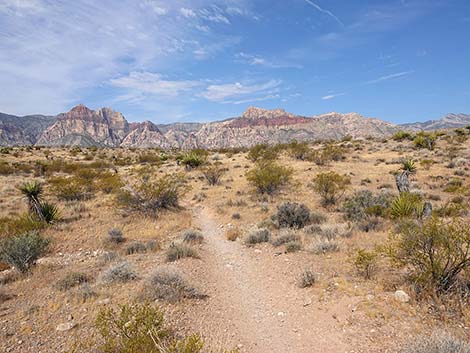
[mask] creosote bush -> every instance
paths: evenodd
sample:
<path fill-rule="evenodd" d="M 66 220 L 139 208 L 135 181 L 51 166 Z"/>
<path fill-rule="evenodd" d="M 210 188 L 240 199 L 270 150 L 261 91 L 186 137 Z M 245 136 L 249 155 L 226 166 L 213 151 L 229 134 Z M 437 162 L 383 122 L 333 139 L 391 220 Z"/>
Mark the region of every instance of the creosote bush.
<path fill-rule="evenodd" d="M 205 168 L 202 172 L 202 173 L 205 179 L 209 185 L 216 185 L 220 184 L 221 177 L 222 177 L 225 172 L 226 171 L 222 168 L 218 166 L 212 166 Z"/>
<path fill-rule="evenodd" d="M 24 273 L 28 272 L 35 263 L 38 258 L 45 254 L 49 245 L 49 240 L 45 238 L 36 232 L 30 232 L 22 234 L 8 237 L 1 240 L 0 245 L 0 260 L 5 262 L 16 268 L 20 272 Z"/>
<path fill-rule="evenodd" d="M 265 144 L 259 144 L 252 147 L 251 147 L 248 153 L 248 159 L 249 159 L 254 162 L 265 161 L 271 161 L 277 159 L 277 158 L 279 154 L 279 150 L 276 146 L 272 146 Z"/>
<path fill-rule="evenodd" d="M 371 279 L 375 272 L 377 265 L 377 258 L 378 254 L 374 251 L 370 251 L 363 249 L 357 250 L 357 252 L 353 260 L 353 263 L 359 275 L 360 275 L 366 279 Z"/>
<path fill-rule="evenodd" d="M 121 305 L 118 310 L 111 308 L 104 308 L 99 311 L 96 319 L 95 326 L 100 336 L 98 347 L 98 351 L 106 353 L 201 353 L 204 345 L 201 339 L 196 335 L 181 337 L 165 326 L 163 314 L 157 309 L 147 304 L 133 304 L 131 305 Z"/>
<path fill-rule="evenodd" d="M 435 133 L 419 132 L 416 136 L 413 141 L 415 147 L 421 149 L 421 148 L 425 148 L 429 150 L 433 150 L 435 146 L 437 138 L 437 136 Z"/>
<path fill-rule="evenodd" d="M 286 202 L 278 206 L 277 212 L 274 216 L 273 219 L 277 221 L 278 225 L 281 227 L 286 227 L 299 229 L 304 227 L 310 223 L 310 209 L 306 205 L 298 203 L 292 202 Z"/>
<path fill-rule="evenodd" d="M 89 277 L 85 273 L 79 272 L 70 272 L 64 277 L 58 281 L 55 285 L 56 288 L 62 291 L 64 291 L 68 290 L 72 288 L 88 282 L 89 281 Z"/>
<path fill-rule="evenodd" d="M 400 225 L 391 237 L 388 245 L 385 249 L 386 253 L 395 265 L 408 269 L 410 277 L 417 285 L 418 289 L 429 289 L 439 294 L 451 290 L 456 284 L 461 273 L 470 269 L 470 229 L 465 221 L 461 219 L 454 219 L 449 222 L 435 218 L 431 218 L 423 222 L 407 221 Z"/>
<path fill-rule="evenodd" d="M 263 162 L 261 163 L 257 163 L 256 166 L 247 173 L 247 178 L 251 185 L 255 187 L 258 193 L 271 195 L 278 191 L 281 187 L 289 183 L 293 173 L 293 169 L 279 165 L 273 162 Z"/>
<path fill-rule="evenodd" d="M 322 203 L 324 206 L 333 205 L 342 197 L 350 184 L 350 177 L 346 175 L 341 175 L 335 172 L 331 171 L 332 172 L 321 173 L 317 174 L 313 181 L 313 186 L 315 191 L 320 195 L 322 199 Z"/>
<path fill-rule="evenodd" d="M 300 274 L 298 282 L 298 286 L 301 288 L 305 288 L 313 286 L 316 282 L 317 281 L 317 277 L 316 273 L 309 269 L 307 269 Z"/>

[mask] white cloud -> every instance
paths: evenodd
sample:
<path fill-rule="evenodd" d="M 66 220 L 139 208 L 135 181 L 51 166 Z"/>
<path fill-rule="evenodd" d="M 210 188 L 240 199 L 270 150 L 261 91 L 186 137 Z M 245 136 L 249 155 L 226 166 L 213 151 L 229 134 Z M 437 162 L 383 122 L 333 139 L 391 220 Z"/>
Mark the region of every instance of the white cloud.
<path fill-rule="evenodd" d="M 204 92 L 199 95 L 210 101 L 217 102 L 222 102 L 228 99 L 233 100 L 247 99 L 243 97 L 249 96 L 273 94 L 273 93 L 278 91 L 281 81 L 275 80 L 271 80 L 263 83 L 253 84 L 243 84 L 239 82 L 216 85 L 209 85 Z M 255 97 L 250 97 L 250 99 L 255 99 Z"/>
<path fill-rule="evenodd" d="M 289 62 L 277 61 L 269 60 L 261 56 L 257 55 L 248 54 L 243 52 L 241 52 L 235 55 L 237 61 L 243 63 L 254 66 L 263 66 L 269 68 L 275 69 L 286 68 L 295 68 L 300 69 L 304 67 L 301 65 Z"/>
<path fill-rule="evenodd" d="M 333 13 L 332 12 L 321 7 L 317 4 L 310 0 L 304 0 L 320 12 L 325 14 L 332 18 L 342 26 L 344 26 L 343 22 Z"/>
<path fill-rule="evenodd" d="M 132 72 L 127 76 L 126 76 L 110 80 L 110 84 L 116 87 L 131 89 L 143 93 L 170 96 L 177 96 L 183 92 L 188 91 L 200 85 L 200 83 L 196 81 L 182 80 L 181 81 L 175 80 L 165 80 L 161 74 L 146 72 Z"/>
<path fill-rule="evenodd" d="M 189 18 L 193 18 L 197 16 L 195 12 L 191 9 L 187 8 L 182 8 L 181 7 L 180 12 L 184 17 Z"/>
<path fill-rule="evenodd" d="M 320 99 L 324 100 L 330 100 L 338 97 L 343 96 L 346 94 L 344 93 L 339 93 L 335 94 L 332 94 L 324 96 Z"/>
<path fill-rule="evenodd" d="M 371 80 L 366 82 L 366 84 L 374 84 L 378 83 L 392 79 L 398 78 L 412 74 L 415 71 L 404 71 L 406 72 L 401 72 L 388 75 L 382 76 L 376 79 Z"/>

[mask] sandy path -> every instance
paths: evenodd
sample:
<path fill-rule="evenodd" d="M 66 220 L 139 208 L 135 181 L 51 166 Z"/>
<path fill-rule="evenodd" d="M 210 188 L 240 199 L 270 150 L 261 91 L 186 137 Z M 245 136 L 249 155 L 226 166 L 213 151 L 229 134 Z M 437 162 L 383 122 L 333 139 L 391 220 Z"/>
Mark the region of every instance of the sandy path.
<path fill-rule="evenodd" d="M 293 280 L 294 274 L 284 272 L 285 260 L 267 253 L 248 248 L 237 242 L 229 242 L 224 237 L 223 231 L 216 222 L 210 210 L 206 208 L 196 208 L 195 218 L 205 237 L 203 265 L 207 278 L 210 296 L 205 308 L 197 319 L 204 330 L 204 334 L 209 342 L 223 345 L 232 344 L 239 345 L 241 352 L 260 353 L 283 353 L 346 352 L 346 346 L 342 339 L 342 333 L 332 315 L 316 307 L 305 290 L 298 288 Z"/>

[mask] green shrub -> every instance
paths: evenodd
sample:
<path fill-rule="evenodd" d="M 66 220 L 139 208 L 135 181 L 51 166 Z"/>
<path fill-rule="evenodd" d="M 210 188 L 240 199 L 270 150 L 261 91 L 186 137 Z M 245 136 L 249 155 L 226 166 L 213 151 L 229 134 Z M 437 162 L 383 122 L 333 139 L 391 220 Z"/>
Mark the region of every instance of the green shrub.
<path fill-rule="evenodd" d="M 415 174 L 417 169 L 415 162 L 411 159 L 406 159 L 402 161 L 402 165 L 400 169 L 400 170 L 409 174 Z"/>
<path fill-rule="evenodd" d="M 306 205 L 293 202 L 286 202 L 278 206 L 277 212 L 272 219 L 276 220 L 280 227 L 286 227 L 295 228 L 299 229 L 304 227 L 310 223 L 310 209 Z"/>
<path fill-rule="evenodd" d="M 140 183 L 131 188 L 122 191 L 118 196 L 118 201 L 120 205 L 133 212 L 137 211 L 150 216 L 157 216 L 158 212 L 164 209 L 179 208 L 179 200 L 186 190 L 184 183 L 184 179 L 178 174 L 172 175 L 165 175 L 154 181 L 146 181 L 145 179 Z"/>
<path fill-rule="evenodd" d="M 449 222 L 432 218 L 423 223 L 408 221 L 402 224 L 395 232 L 390 239 L 390 243 L 387 247 L 386 252 L 396 265 L 409 269 L 411 278 L 419 285 L 424 288 L 429 287 L 439 293 L 450 290 L 456 284 L 459 274 L 470 269 L 470 229 L 465 221 L 458 219 L 454 219 Z"/>
<path fill-rule="evenodd" d="M 435 146 L 437 138 L 437 135 L 433 133 L 419 132 L 416 136 L 413 141 L 416 148 L 425 148 L 429 150 L 433 150 Z"/>
<path fill-rule="evenodd" d="M 189 169 L 196 168 L 206 163 L 207 159 L 207 152 L 203 150 L 193 150 L 191 151 L 183 154 L 177 157 L 177 159 L 179 163 L 185 166 Z"/>
<path fill-rule="evenodd" d="M 49 179 L 52 189 L 56 196 L 59 200 L 68 201 L 79 201 L 88 199 L 92 196 L 89 185 L 88 185 L 77 177 L 73 176 L 74 177 L 57 177 Z"/>
<path fill-rule="evenodd" d="M 305 142 L 297 142 L 295 140 L 288 144 L 288 150 L 290 155 L 294 158 L 300 160 L 307 160 L 311 152 L 309 145 Z"/>
<path fill-rule="evenodd" d="M 392 136 L 393 140 L 397 141 L 412 140 L 413 140 L 413 136 L 410 132 L 401 130 L 399 131 L 398 131 Z"/>
<path fill-rule="evenodd" d="M 414 217 L 418 218 L 421 217 L 424 210 L 424 203 L 420 195 L 413 193 L 403 192 L 393 200 L 390 207 L 390 214 L 392 218 L 407 218 Z"/>
<path fill-rule="evenodd" d="M 351 221 L 360 222 L 366 221 L 372 217 L 385 216 L 390 205 L 390 195 L 386 193 L 379 193 L 378 195 L 374 195 L 370 190 L 361 190 L 356 192 L 345 200 L 342 206 L 342 210 L 346 219 Z"/>
<path fill-rule="evenodd" d="M 199 258 L 199 256 L 196 250 L 190 246 L 183 244 L 172 243 L 166 253 L 166 260 L 169 262 L 173 262 L 183 258 Z"/>
<path fill-rule="evenodd" d="M 49 245 L 49 240 L 43 237 L 39 234 L 35 232 L 30 232 L 5 238 L 0 241 L 0 259 L 14 267 L 19 271 L 23 273 L 28 272 L 29 270 L 35 263 L 38 258 L 45 254 Z"/>
<path fill-rule="evenodd" d="M 254 162 L 267 161 L 272 161 L 278 158 L 279 152 L 278 148 L 275 147 L 277 146 L 273 146 L 265 144 L 259 144 L 250 148 L 247 158 Z"/>
<path fill-rule="evenodd" d="M 350 184 L 350 178 L 345 175 L 341 175 L 335 172 L 331 171 L 332 172 L 321 173 L 317 174 L 313 181 L 314 190 L 321 196 L 323 205 L 326 206 L 335 204 L 343 195 L 347 189 Z"/>
<path fill-rule="evenodd" d="M 24 214 L 24 215 L 12 217 L 6 217 L 0 218 L 0 237 L 4 237 L 9 236 L 37 231 L 44 229 L 45 223 L 41 222 L 36 219 L 32 218 L 29 214 Z"/>
<path fill-rule="evenodd" d="M 247 173 L 247 178 L 250 183 L 255 187 L 258 193 L 271 195 L 278 191 L 281 187 L 289 183 L 291 179 L 293 173 L 292 169 L 287 167 L 281 166 L 273 162 L 265 162 L 261 163 L 257 163 L 257 165 Z"/>
<path fill-rule="evenodd" d="M 355 267 L 359 275 L 363 276 L 366 279 L 371 279 L 376 269 L 377 265 L 377 258 L 378 254 L 373 251 L 368 251 L 364 249 L 359 249 L 356 254 L 353 261 Z"/>
<path fill-rule="evenodd" d="M 48 224 L 52 224 L 59 220 L 60 218 L 60 212 L 57 205 L 54 204 L 46 201 L 40 203 L 40 212 L 42 221 Z"/>
<path fill-rule="evenodd" d="M 95 323 L 97 331 L 101 337 L 98 347 L 98 352 L 109 353 L 201 353 L 204 345 L 202 341 L 198 336 L 194 335 L 181 338 L 164 325 L 164 320 L 163 315 L 159 310 L 152 307 L 148 304 L 135 304 L 131 305 L 121 305 L 117 311 L 112 308 L 102 308 L 99 312 Z"/>

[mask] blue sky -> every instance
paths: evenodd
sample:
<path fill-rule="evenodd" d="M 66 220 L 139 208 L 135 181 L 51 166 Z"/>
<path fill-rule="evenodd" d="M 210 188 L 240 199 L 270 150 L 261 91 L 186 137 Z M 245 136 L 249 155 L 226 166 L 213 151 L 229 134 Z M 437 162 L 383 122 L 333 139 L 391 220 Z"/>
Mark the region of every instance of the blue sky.
<path fill-rule="evenodd" d="M 470 1 L 466 0 L 341 0 L 99 0 L 0 0 L 0 111 L 20 115 L 35 113 L 54 114 L 65 111 L 81 102 L 93 108 L 109 106 L 123 113 L 131 121 L 149 120 L 158 122 L 218 120 L 239 115 L 251 105 L 267 108 L 283 108 L 291 112 L 307 116 L 329 112 L 354 112 L 395 122 L 406 122 L 438 118 L 447 113 L 470 113 Z"/>

